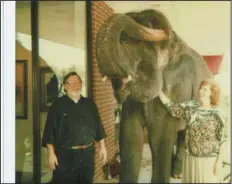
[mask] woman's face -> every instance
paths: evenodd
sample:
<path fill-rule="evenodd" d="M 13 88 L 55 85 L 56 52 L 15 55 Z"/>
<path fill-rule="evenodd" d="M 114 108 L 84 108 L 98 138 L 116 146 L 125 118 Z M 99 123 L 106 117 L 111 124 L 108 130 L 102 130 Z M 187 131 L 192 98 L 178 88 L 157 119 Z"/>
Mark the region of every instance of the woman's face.
<path fill-rule="evenodd" d="M 210 85 L 204 85 L 200 88 L 199 92 L 199 96 L 200 100 L 206 100 L 210 99 L 211 93 Z"/>

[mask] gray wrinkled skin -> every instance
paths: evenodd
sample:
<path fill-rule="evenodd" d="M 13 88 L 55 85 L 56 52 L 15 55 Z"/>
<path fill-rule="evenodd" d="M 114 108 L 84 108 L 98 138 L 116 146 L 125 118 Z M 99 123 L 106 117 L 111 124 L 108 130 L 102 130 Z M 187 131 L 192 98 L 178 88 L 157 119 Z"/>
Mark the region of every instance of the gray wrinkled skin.
<path fill-rule="evenodd" d="M 148 131 L 148 139 L 152 154 L 152 177 L 151 182 L 163 182 L 168 183 L 171 171 L 171 157 L 172 149 L 176 136 L 178 119 L 170 116 L 166 109 L 157 96 L 162 89 L 172 100 L 182 102 L 180 101 L 196 100 L 199 86 L 201 81 L 212 76 L 205 62 L 199 54 L 192 49 L 174 32 L 165 16 L 160 12 L 153 10 L 145 10 L 141 12 L 132 12 L 125 14 L 116 14 L 109 18 L 106 22 L 100 29 L 97 36 L 96 47 L 97 60 L 99 69 L 102 76 L 107 75 L 111 80 L 117 102 L 122 105 L 120 128 L 120 148 L 121 166 L 120 183 L 128 183 L 126 182 L 138 183 L 143 144 L 144 143 L 143 128 L 146 127 Z M 139 25 L 154 29 L 161 29 L 165 31 L 169 39 L 160 41 L 150 41 L 146 39 L 150 36 L 143 36 L 144 32 Z M 132 75 L 132 80 L 126 83 L 121 80 L 129 75 Z"/>

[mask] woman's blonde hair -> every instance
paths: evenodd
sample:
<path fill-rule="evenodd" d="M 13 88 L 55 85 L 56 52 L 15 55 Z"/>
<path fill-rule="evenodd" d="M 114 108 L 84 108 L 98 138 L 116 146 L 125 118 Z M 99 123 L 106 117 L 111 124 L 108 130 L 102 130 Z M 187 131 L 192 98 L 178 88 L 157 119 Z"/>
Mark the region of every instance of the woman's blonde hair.
<path fill-rule="evenodd" d="M 210 86 L 211 94 L 210 98 L 211 102 L 211 105 L 217 105 L 219 104 L 220 96 L 220 87 L 218 83 L 212 79 L 207 79 L 203 81 L 202 81 L 200 85 L 200 89 L 199 87 L 200 90 L 203 86 L 208 85 Z"/>

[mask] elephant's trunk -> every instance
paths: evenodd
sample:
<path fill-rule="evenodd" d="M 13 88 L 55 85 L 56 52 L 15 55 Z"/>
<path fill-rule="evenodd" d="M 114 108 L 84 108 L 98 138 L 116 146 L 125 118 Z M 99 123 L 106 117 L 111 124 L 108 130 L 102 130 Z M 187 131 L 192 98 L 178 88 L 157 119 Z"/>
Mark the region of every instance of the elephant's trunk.
<path fill-rule="evenodd" d="M 133 19 L 128 16 L 121 14 L 115 14 L 108 20 L 106 24 L 101 27 L 98 33 L 97 38 L 97 60 L 99 68 L 100 73 L 110 76 L 114 76 L 115 75 L 119 76 L 124 77 L 128 76 L 128 74 L 133 75 L 135 68 L 131 67 L 131 66 L 135 65 L 136 60 L 137 60 L 141 57 L 136 55 L 136 47 L 130 47 L 129 44 L 124 43 L 120 43 L 120 37 L 122 32 L 125 32 L 128 36 L 133 37 L 139 40 L 154 41 L 159 41 L 167 39 L 167 34 L 162 30 L 148 28 L 136 23 Z"/>

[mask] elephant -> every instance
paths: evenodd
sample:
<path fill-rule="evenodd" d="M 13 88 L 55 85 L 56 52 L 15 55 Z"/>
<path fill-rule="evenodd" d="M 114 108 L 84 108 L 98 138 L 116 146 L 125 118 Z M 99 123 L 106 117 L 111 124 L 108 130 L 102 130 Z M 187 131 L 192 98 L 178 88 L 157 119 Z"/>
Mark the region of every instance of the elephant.
<path fill-rule="evenodd" d="M 214 77 L 203 58 L 197 52 L 181 39 L 173 29 L 167 18 L 162 12 L 152 9 L 147 9 L 139 12 L 115 13 L 103 24 L 99 28 L 96 39 L 96 57 L 99 71 L 102 77 L 103 81 L 110 80 L 112 85 L 114 95 L 118 104 L 122 105 L 121 114 L 119 140 L 121 167 L 119 183 L 137 183 L 139 174 L 144 142 L 144 128 L 147 128 L 148 136 L 148 141 L 152 157 L 152 172 L 151 183 L 159 182 L 169 183 L 171 172 L 171 159 L 172 149 L 176 138 L 178 126 L 182 120 L 172 117 L 160 100 L 158 96 L 161 90 L 173 101 L 178 102 L 193 100 L 197 100 L 198 91 L 201 82 L 205 79 Z"/>

